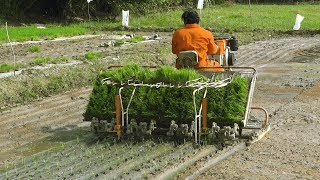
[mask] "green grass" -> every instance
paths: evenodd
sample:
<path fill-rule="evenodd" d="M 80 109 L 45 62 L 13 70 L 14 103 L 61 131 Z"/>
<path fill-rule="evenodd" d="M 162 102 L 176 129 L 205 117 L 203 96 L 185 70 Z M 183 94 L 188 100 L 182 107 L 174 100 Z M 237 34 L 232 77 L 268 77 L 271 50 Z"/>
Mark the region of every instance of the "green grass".
<path fill-rule="evenodd" d="M 37 58 L 33 60 L 33 61 L 28 64 L 32 66 L 38 65 L 42 65 L 51 63 L 52 64 L 57 64 L 67 62 L 69 61 L 69 59 L 65 57 L 40 57 L 42 58 Z"/>
<path fill-rule="evenodd" d="M 92 83 L 92 79 L 96 76 L 96 71 L 93 69 L 100 68 L 93 65 L 94 66 L 64 67 L 56 67 L 52 68 L 48 71 L 30 70 L 30 73 L 25 74 L 18 77 L 20 78 L 12 77 L 6 78 L 1 80 L 0 93 L 0 104 L 4 107 L 8 107 L 13 106 L 16 104 L 25 103 L 37 100 L 37 99 L 45 97 L 63 92 L 76 88 L 88 86 Z"/>
<path fill-rule="evenodd" d="M 134 36 L 133 38 L 127 40 L 127 42 L 132 43 L 136 43 L 142 41 L 144 41 L 146 39 L 142 36 L 136 35 L 138 36 Z"/>
<path fill-rule="evenodd" d="M 167 55 L 172 53 L 171 50 L 171 48 L 167 47 L 163 47 L 161 48 L 160 49 L 160 54 L 163 55 Z"/>
<path fill-rule="evenodd" d="M 41 52 L 41 48 L 38 46 L 32 46 L 28 48 L 28 51 L 33 53 L 36 52 Z"/>
<path fill-rule="evenodd" d="M 55 64 L 70 62 L 69 61 L 71 60 L 69 58 L 65 57 L 56 57 L 51 59 L 53 60 L 49 62 Z"/>
<path fill-rule="evenodd" d="M 46 57 L 41 57 L 43 58 L 37 58 L 32 61 L 33 62 L 28 63 L 33 66 L 34 65 L 43 65 L 49 62 L 50 58 Z"/>
<path fill-rule="evenodd" d="M 49 25 L 44 29 L 40 29 L 35 26 L 19 27 L 9 27 L 8 29 L 11 41 L 36 41 L 42 39 L 53 39 L 59 37 L 66 36 L 70 36 L 81 35 L 87 33 L 88 31 L 89 30 L 84 27 L 79 26 L 81 25 L 75 25 L 63 26 L 52 24 L 53 25 Z M 6 31 L 4 27 L 0 27 L 0 32 L 4 32 L 0 34 L 0 41 L 4 41 L 3 42 L 7 41 L 6 33 L 4 33 Z"/>
<path fill-rule="evenodd" d="M 231 6 L 214 6 L 206 8 L 202 11 L 202 17 L 201 26 L 213 29 L 218 32 L 231 31 L 241 32 L 250 31 L 254 29 L 278 30 L 283 31 L 291 30 L 294 24 L 296 14 L 299 13 L 305 18 L 302 24 L 302 29 L 320 29 L 320 24 L 317 22 L 320 17 L 320 13 L 315 13 L 319 11 L 320 5 L 298 5 L 300 6 L 292 5 L 252 5 L 251 7 L 248 5 L 233 5 Z M 180 18 L 183 11 L 178 9 L 177 11 L 161 12 L 149 15 L 139 18 L 133 18 L 130 25 L 134 27 L 169 28 L 177 28 L 183 25 Z"/>
<path fill-rule="evenodd" d="M 126 41 L 122 39 L 118 39 L 116 40 L 114 45 L 116 46 L 120 46 L 124 44 L 125 42 Z"/>
<path fill-rule="evenodd" d="M 103 56 L 103 54 L 98 52 L 89 52 L 85 54 L 85 58 L 88 60 L 94 61 L 93 60 L 101 59 Z"/>
<path fill-rule="evenodd" d="M 0 73 L 3 73 L 19 69 L 22 65 L 20 64 L 15 64 L 17 65 L 11 64 L 0 64 Z"/>
<path fill-rule="evenodd" d="M 127 39 L 119 39 L 115 40 L 115 42 L 114 46 L 120 46 L 126 43 L 137 43 L 145 40 L 146 39 L 142 36 L 139 35 L 135 36 L 133 38 Z"/>
<path fill-rule="evenodd" d="M 202 12 L 202 17 L 201 26 L 213 30 L 216 34 L 223 33 L 247 33 L 256 30 L 260 30 L 269 32 L 280 31 L 291 31 L 295 22 L 296 13 L 298 13 L 305 17 L 304 21 L 302 23 L 301 30 L 320 30 L 320 22 L 319 24 L 320 15 L 319 11 L 320 5 L 298 4 L 300 5 L 233 5 L 227 6 L 221 5 L 217 6 L 205 7 Z M 47 29 L 39 29 L 35 26 L 21 27 L 9 27 L 9 34 L 12 41 L 23 41 L 30 40 L 51 39 L 63 36 L 72 36 L 85 34 L 89 33 L 94 34 L 107 30 L 115 30 L 119 33 L 121 33 L 121 21 L 119 18 L 118 22 L 109 22 L 103 21 L 89 22 L 85 22 L 63 26 L 55 24 L 47 25 Z M 184 25 L 183 24 L 180 18 L 183 10 L 179 9 L 174 11 L 160 12 L 138 17 L 133 14 L 130 18 L 130 29 L 142 29 L 171 31 L 180 27 Z M 0 42 L 6 42 L 7 39 L 5 31 L 5 27 L 0 27 L 0 38 Z"/>

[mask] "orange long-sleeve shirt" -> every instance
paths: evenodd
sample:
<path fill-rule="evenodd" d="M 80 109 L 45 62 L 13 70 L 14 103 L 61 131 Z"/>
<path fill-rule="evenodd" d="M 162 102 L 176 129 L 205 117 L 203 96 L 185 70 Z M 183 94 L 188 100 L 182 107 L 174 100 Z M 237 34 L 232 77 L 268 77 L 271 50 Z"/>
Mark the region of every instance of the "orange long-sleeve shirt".
<path fill-rule="evenodd" d="M 201 28 L 199 24 L 186 24 L 185 27 L 176 30 L 173 35 L 172 42 L 172 53 L 178 55 L 180 51 L 193 50 L 198 51 L 199 61 L 195 68 L 200 67 L 220 67 L 220 63 L 210 60 L 207 59 L 207 55 L 215 54 L 218 50 L 216 44 L 214 43 L 214 39 L 213 34 L 209 31 L 208 31 L 203 28 Z"/>

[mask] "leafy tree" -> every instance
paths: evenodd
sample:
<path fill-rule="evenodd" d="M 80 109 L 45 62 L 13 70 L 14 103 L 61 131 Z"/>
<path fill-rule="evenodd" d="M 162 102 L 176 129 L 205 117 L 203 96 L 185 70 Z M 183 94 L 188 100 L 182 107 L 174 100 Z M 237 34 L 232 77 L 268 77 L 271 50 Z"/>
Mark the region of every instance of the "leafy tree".
<path fill-rule="evenodd" d="M 61 18 L 65 19 L 69 17 L 75 17 L 86 18 L 88 9 L 87 0 L 0 0 L 0 18 L 5 18 L 25 21 L 29 21 L 43 19 Z M 183 0 L 179 1 L 173 0 L 93 0 L 90 4 L 90 15 L 94 18 L 114 19 L 120 15 L 122 9 L 128 10 L 136 15 L 144 15 L 144 14 L 156 11 L 167 10 L 179 7 L 196 7 L 198 0 Z M 297 0 L 252 0 L 251 2 L 255 4 L 270 3 L 288 3 L 292 4 L 297 2 Z M 244 3 L 248 4 L 248 0 L 209 0 L 213 4 L 222 4 L 227 2 Z M 314 0 L 299 0 L 299 2 L 309 2 L 314 3 Z"/>

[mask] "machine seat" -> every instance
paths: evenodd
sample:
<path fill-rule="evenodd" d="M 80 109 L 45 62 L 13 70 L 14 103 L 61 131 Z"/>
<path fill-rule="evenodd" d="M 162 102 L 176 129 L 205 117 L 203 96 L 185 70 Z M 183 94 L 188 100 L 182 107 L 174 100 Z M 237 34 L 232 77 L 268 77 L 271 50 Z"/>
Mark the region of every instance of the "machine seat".
<path fill-rule="evenodd" d="M 177 61 L 182 68 L 194 68 L 194 67 L 198 62 L 198 53 L 194 50 L 190 50 L 186 51 L 181 51 L 178 55 Z"/>

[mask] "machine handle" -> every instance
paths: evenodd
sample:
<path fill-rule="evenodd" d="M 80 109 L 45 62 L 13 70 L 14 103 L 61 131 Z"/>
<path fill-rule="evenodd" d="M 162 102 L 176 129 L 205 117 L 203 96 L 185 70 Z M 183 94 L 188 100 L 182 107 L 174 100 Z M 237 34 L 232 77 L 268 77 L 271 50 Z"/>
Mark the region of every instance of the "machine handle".
<path fill-rule="evenodd" d="M 268 113 L 266 109 L 262 107 L 251 107 L 251 109 L 254 109 L 263 111 L 265 114 L 265 120 L 263 125 L 262 126 L 263 128 L 267 128 L 267 127 L 269 124 L 269 120 Z"/>

